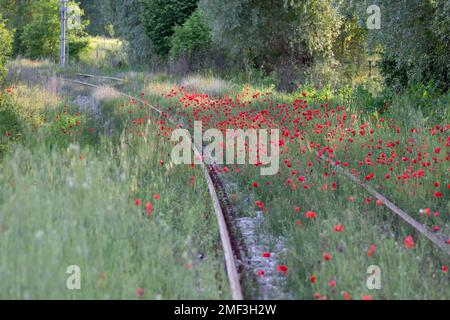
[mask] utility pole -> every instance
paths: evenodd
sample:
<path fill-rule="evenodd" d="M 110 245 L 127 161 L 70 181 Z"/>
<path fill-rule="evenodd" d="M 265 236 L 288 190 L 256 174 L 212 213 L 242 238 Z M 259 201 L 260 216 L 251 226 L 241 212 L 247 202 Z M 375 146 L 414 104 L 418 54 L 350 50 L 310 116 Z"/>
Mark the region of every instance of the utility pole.
<path fill-rule="evenodd" d="M 61 27 L 61 38 L 60 57 L 60 65 L 63 67 L 67 66 L 66 65 L 66 14 L 67 8 L 66 6 L 67 0 L 61 0 L 61 6 L 60 10 L 61 16 L 61 23 L 60 21 Z"/>

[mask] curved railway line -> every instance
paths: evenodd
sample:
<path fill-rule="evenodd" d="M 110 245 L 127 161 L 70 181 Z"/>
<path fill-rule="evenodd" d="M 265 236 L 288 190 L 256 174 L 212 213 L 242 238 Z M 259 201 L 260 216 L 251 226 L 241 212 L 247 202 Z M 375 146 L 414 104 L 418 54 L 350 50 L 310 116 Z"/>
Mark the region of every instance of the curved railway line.
<path fill-rule="evenodd" d="M 225 261 L 226 271 L 233 300 L 243 300 L 244 296 L 241 283 L 245 273 L 245 266 L 242 262 L 241 251 L 239 248 L 242 244 L 233 233 L 233 223 L 232 210 L 224 188 L 223 183 L 218 175 L 215 167 L 206 164 L 204 159 L 196 146 L 191 143 L 195 156 L 203 159 L 201 166 L 209 191 L 218 223 Z M 346 171 L 335 162 L 324 155 L 318 155 L 319 160 L 330 165 L 345 176 L 350 182 L 357 185 L 379 200 L 394 214 L 414 229 L 420 234 L 425 237 L 446 254 L 450 256 L 450 246 L 446 243 L 447 239 L 435 234 L 425 226 L 421 224 L 387 198 L 372 187 L 364 183 L 357 177 Z M 76 84 L 93 88 L 101 88 L 101 86 L 74 79 L 61 78 L 60 79 L 65 82 Z M 96 78 L 121 82 L 123 79 L 118 78 L 78 73 L 77 76 L 84 78 Z M 167 117 L 163 111 L 149 104 L 150 109 L 157 113 L 173 124 L 177 124 L 174 120 Z M 137 98 L 122 92 L 118 92 L 123 96 L 136 101 L 142 101 L 142 98 Z"/>

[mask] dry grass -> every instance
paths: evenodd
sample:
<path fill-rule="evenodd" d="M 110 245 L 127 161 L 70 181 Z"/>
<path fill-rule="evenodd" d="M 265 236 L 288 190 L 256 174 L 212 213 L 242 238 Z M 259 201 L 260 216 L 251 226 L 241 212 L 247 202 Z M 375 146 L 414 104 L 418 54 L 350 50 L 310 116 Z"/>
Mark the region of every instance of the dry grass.
<path fill-rule="evenodd" d="M 181 84 L 187 89 L 193 91 L 200 93 L 205 93 L 211 96 L 219 96 L 224 94 L 230 91 L 232 87 L 230 83 L 221 79 L 214 77 L 206 77 L 198 75 L 191 75 L 193 76 L 188 76 L 182 80 Z"/>
<path fill-rule="evenodd" d="M 92 95 L 95 100 L 99 103 L 101 103 L 119 98 L 121 96 L 120 92 L 116 90 L 116 89 L 109 86 L 101 86 L 93 91 Z"/>

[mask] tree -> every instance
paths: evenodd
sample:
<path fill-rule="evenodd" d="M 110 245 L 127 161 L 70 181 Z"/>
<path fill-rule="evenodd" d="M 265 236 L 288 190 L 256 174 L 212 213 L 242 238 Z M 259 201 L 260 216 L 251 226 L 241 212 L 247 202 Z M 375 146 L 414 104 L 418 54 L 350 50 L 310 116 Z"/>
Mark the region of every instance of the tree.
<path fill-rule="evenodd" d="M 12 33 L 7 29 L 3 19 L 1 15 L 0 16 L 0 84 L 3 80 L 6 73 L 6 67 L 5 67 L 7 60 L 11 55 L 12 51 L 12 39 L 13 41 Z"/>
<path fill-rule="evenodd" d="M 162 56 L 167 56 L 170 50 L 171 44 L 171 38 L 174 32 L 176 26 L 181 26 L 191 15 L 196 10 L 198 0 L 142 0 L 143 7 L 142 18 L 142 24 L 145 32 L 151 41 L 156 53 Z"/>
<path fill-rule="evenodd" d="M 230 0 L 226 1 L 218 0 L 200 0 L 200 8 L 205 11 L 212 24 L 213 39 L 228 48 L 237 59 L 244 62 L 247 68 L 253 68 L 262 69 L 268 73 L 276 72 L 281 76 L 286 78 L 281 82 L 290 82 L 289 78 L 297 71 L 307 69 L 319 61 L 333 58 L 333 45 L 341 23 L 341 18 L 331 0 Z"/>
<path fill-rule="evenodd" d="M 13 44 L 13 55 L 15 56 L 24 53 L 24 48 L 22 42 L 22 35 L 24 28 L 31 18 L 31 10 L 34 0 L 0 0 L 0 9 L 3 14 L 3 18 L 6 19 L 6 25 L 8 29 L 13 31 L 14 35 Z"/>
<path fill-rule="evenodd" d="M 444 91 L 449 90 L 450 70 L 450 3 L 445 0 L 411 0 L 407 1 L 397 0 L 378 0 L 377 4 L 382 8 L 383 22 L 381 30 L 376 33 L 370 33 L 372 45 L 381 47 L 382 57 L 381 70 L 386 79 L 388 85 L 392 85 L 401 88 L 413 83 L 420 82 L 424 83 L 433 82 Z"/>
<path fill-rule="evenodd" d="M 58 55 L 60 43 L 60 0 L 40 0 L 35 2 L 31 6 L 31 17 L 29 22 L 24 26 L 21 38 L 23 49 L 23 54 L 28 57 L 34 59 L 47 57 L 56 59 Z M 76 58 L 80 53 L 88 44 L 87 40 L 83 39 L 84 35 L 84 24 L 75 29 L 70 31 L 71 56 Z M 71 2 L 68 4 L 73 7 L 77 7 L 77 3 Z M 78 14 L 82 15 L 83 13 L 80 9 Z"/>
<path fill-rule="evenodd" d="M 196 52 L 199 52 L 207 50 L 211 47 L 211 32 L 208 21 L 202 11 L 196 10 L 182 26 L 176 27 L 171 42 L 171 46 L 170 55 L 173 59 L 184 55 L 189 56 Z"/>

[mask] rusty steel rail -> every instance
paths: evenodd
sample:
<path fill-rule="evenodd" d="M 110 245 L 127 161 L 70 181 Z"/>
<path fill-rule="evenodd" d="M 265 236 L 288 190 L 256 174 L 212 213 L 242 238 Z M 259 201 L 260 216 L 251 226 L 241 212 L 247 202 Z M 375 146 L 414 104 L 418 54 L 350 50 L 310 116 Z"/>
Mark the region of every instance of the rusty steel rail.
<path fill-rule="evenodd" d="M 90 78 L 98 78 L 102 79 L 118 81 L 118 82 L 122 82 L 125 80 L 121 78 L 120 78 L 105 76 L 100 76 L 88 74 L 81 73 L 77 73 L 76 75 L 81 77 Z"/>
<path fill-rule="evenodd" d="M 229 284 L 233 300 L 243 300 L 244 298 L 238 269 L 235 257 L 238 255 L 234 253 L 229 231 L 219 197 L 218 196 L 209 168 L 195 144 L 191 142 L 192 148 L 196 158 L 202 159 L 201 167 L 206 180 L 218 223 L 221 241 L 224 253 L 225 263 Z M 77 84 L 93 88 L 101 88 L 101 86 L 91 84 L 86 82 L 70 79 L 62 78 L 61 76 L 60 80 L 66 82 Z M 137 98 L 122 92 L 118 92 L 123 96 L 133 100 L 142 101 L 142 98 Z M 162 116 L 164 112 L 152 105 L 148 105 L 152 110 L 158 113 Z M 177 125 L 172 119 L 166 118 L 170 123 Z M 92 77 L 109 78 L 107 77 L 93 76 L 89 75 Z"/>
<path fill-rule="evenodd" d="M 321 154 L 322 155 L 317 155 L 320 160 L 327 163 L 331 165 L 335 168 L 340 172 L 344 174 L 344 176 L 365 190 L 377 199 L 381 201 L 387 208 L 413 228 L 428 239 L 435 245 L 443 251 L 448 255 L 450 255 L 450 246 L 445 242 L 449 239 L 445 239 L 442 237 L 437 235 L 430 230 L 424 225 L 420 223 L 386 197 L 369 185 L 368 185 L 362 181 L 356 176 L 352 174 L 343 168 L 331 159 Z"/>

